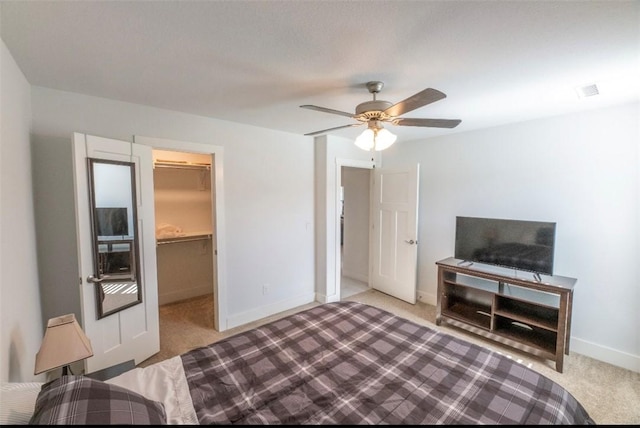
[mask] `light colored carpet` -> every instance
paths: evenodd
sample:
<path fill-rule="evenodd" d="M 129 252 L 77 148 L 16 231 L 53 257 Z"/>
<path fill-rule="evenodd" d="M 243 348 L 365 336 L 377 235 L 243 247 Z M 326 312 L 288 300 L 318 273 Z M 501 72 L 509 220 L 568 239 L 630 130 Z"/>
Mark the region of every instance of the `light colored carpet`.
<path fill-rule="evenodd" d="M 536 357 L 445 325 L 435 326 L 435 307 L 419 302 L 413 305 L 374 290 L 370 290 L 343 299 L 355 301 L 378 307 L 422 325 L 457 336 L 489 348 L 520 361 L 566 388 L 585 408 L 597 424 L 617 424 L 636 425 L 640 424 L 640 374 L 611 365 L 573 352 L 565 357 L 563 373 L 556 372 L 554 362 Z M 143 367 L 183 353 L 193 348 L 206 345 L 232 335 L 317 305 L 319 303 L 312 303 L 254 322 L 220 333 L 213 329 L 213 303 L 210 295 L 160 307 L 160 331 L 161 351 L 138 366 Z"/>

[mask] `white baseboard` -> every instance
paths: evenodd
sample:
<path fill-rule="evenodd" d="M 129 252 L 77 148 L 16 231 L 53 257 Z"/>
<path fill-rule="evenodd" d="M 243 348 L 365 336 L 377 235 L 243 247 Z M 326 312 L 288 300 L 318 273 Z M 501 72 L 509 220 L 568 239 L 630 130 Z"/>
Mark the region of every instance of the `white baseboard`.
<path fill-rule="evenodd" d="M 432 293 L 427 292 L 421 289 L 417 289 L 417 294 L 416 299 L 421 302 L 435 306 L 437 305 L 437 295 Z"/>
<path fill-rule="evenodd" d="M 570 352 L 575 352 L 582 355 L 619 367 L 639 373 L 640 373 L 640 356 L 626 353 L 621 351 L 573 337 L 572 336 L 570 344 Z"/>
<path fill-rule="evenodd" d="M 361 274 L 353 272 L 348 271 L 343 268 L 342 271 L 342 276 L 350 278 L 358 281 L 363 282 L 368 284 L 369 280 L 368 275 L 366 274 Z"/>
<path fill-rule="evenodd" d="M 311 293 L 288 299 L 259 307 L 242 313 L 229 316 L 226 321 L 227 326 L 225 327 L 228 329 L 243 325 L 272 315 L 316 301 L 315 297 L 315 293 Z"/>
<path fill-rule="evenodd" d="M 188 289 L 175 291 L 158 295 L 158 304 L 163 305 L 169 303 L 175 302 L 199 296 L 213 293 L 211 285 L 205 285 L 205 286 L 190 288 Z"/>
<path fill-rule="evenodd" d="M 330 296 L 323 294 L 316 293 L 315 296 L 315 301 L 321 303 L 327 303 L 339 301 L 341 300 L 337 294 Z"/>

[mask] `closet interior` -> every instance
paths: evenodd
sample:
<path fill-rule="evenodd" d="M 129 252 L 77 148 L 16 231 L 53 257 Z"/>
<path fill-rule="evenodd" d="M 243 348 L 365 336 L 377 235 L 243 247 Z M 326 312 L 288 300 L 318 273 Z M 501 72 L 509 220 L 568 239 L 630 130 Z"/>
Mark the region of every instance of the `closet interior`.
<path fill-rule="evenodd" d="M 213 197 L 212 176 L 212 155 L 159 150 L 153 150 L 154 172 L 154 192 L 157 252 L 158 297 L 160 306 L 202 296 L 210 296 L 212 303 L 214 298 L 215 234 Z"/>

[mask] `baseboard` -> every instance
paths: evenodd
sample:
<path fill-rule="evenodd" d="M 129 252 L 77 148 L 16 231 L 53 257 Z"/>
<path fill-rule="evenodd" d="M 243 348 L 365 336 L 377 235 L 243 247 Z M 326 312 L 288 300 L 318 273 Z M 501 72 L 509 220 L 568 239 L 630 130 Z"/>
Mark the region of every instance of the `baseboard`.
<path fill-rule="evenodd" d="M 324 294 L 316 293 L 315 296 L 315 301 L 321 303 L 328 303 L 333 302 L 340 301 L 340 299 L 337 294 L 331 295 L 333 296 L 328 296 Z"/>
<path fill-rule="evenodd" d="M 570 353 L 574 352 L 612 365 L 636 372 L 640 374 L 640 356 L 630 354 L 597 344 L 572 337 L 570 344 Z"/>
<path fill-rule="evenodd" d="M 175 291 L 158 295 L 158 304 L 162 305 L 179 301 L 199 296 L 213 293 L 211 285 L 206 285 L 204 286 Z"/>
<path fill-rule="evenodd" d="M 227 324 L 226 328 L 228 329 L 243 325 L 285 311 L 316 301 L 315 298 L 315 293 L 311 293 L 292 298 L 266 305 L 247 311 L 227 317 L 226 324 Z"/>
<path fill-rule="evenodd" d="M 421 302 L 424 303 L 434 306 L 438 305 L 437 304 L 437 295 L 426 291 L 421 289 L 417 289 L 417 294 L 416 299 Z"/>
<path fill-rule="evenodd" d="M 361 274 L 353 272 L 348 271 L 343 268 L 342 271 L 342 276 L 350 278 L 358 281 L 363 282 L 368 284 L 369 280 L 367 274 Z"/>

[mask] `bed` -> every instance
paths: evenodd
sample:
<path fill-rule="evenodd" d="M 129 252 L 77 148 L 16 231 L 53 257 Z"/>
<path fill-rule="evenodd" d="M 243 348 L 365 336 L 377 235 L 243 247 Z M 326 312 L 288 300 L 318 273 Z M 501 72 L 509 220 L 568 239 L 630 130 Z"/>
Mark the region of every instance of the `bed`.
<path fill-rule="evenodd" d="M 66 395 L 91 401 L 89 392 L 99 384 L 102 388 L 119 388 L 153 404 L 162 403 L 149 411 L 164 413 L 162 423 L 183 424 L 478 424 L 595 424 L 581 404 L 563 387 L 522 364 L 488 349 L 402 318 L 375 307 L 355 302 L 337 302 L 319 305 L 145 368 L 136 368 L 106 382 L 90 381 L 80 376 L 67 378 L 87 384 L 82 387 L 88 391 Z M 54 397 L 43 400 L 41 391 L 34 415 L 49 404 L 64 401 Z M 49 409 L 49 413 L 60 415 L 60 409 Z M 83 408 L 75 403 L 70 408 Z M 144 423 L 144 416 L 136 422 Z"/>

